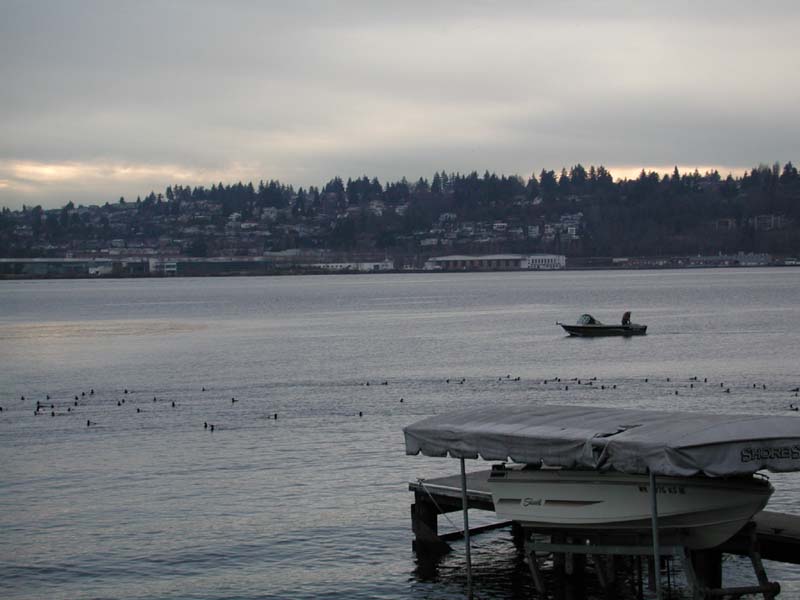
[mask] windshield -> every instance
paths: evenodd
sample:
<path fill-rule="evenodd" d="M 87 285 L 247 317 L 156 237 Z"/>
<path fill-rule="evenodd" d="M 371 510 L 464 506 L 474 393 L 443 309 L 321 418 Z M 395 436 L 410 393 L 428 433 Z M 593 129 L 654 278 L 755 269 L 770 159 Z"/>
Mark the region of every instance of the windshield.
<path fill-rule="evenodd" d="M 588 314 L 582 314 L 577 323 L 579 325 L 588 325 L 601 324 L 595 318 Z"/>

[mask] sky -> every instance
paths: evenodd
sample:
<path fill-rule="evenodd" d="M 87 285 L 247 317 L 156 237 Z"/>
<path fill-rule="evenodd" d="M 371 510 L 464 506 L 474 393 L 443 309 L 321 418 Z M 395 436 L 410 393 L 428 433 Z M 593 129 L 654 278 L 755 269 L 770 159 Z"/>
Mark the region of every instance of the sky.
<path fill-rule="evenodd" d="M 321 186 L 334 177 L 378 177 L 382 182 L 431 176 L 438 171 L 529 175 L 576 165 L 606 165 L 615 177 L 634 176 L 643 168 L 664 171 L 718 168 L 723 176 L 766 163 L 800 160 L 800 2 L 625 2 L 477 0 L 441 1 L 170 1 L 0 0 L 0 205 L 15 208 L 40 204 L 45 208 L 131 199 L 177 184 L 193 186 L 276 179 L 296 187 Z"/>

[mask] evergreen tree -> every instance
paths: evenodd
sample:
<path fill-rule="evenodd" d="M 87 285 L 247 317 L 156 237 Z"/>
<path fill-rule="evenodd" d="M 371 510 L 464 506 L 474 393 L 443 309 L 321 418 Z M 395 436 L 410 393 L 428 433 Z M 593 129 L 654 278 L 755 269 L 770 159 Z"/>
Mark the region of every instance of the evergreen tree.
<path fill-rule="evenodd" d="M 540 193 L 540 186 L 535 174 L 531 174 L 526 185 L 526 192 L 527 198 L 532 200 L 538 197 Z"/>
<path fill-rule="evenodd" d="M 558 184 L 556 180 L 555 173 L 553 170 L 548 171 L 543 169 L 540 174 L 539 183 L 542 195 L 545 200 L 551 200 L 556 196 L 556 192 L 558 188 Z"/>
<path fill-rule="evenodd" d="M 575 192 L 581 193 L 586 190 L 588 176 L 584 167 L 579 163 L 571 168 L 569 175 L 569 179 Z"/>
<path fill-rule="evenodd" d="M 780 183 L 787 185 L 797 181 L 798 179 L 798 170 L 793 165 L 791 161 L 784 164 L 783 170 L 779 179 Z"/>
<path fill-rule="evenodd" d="M 442 179 L 438 172 L 436 172 L 433 177 L 431 187 L 431 192 L 436 195 L 442 195 Z"/>

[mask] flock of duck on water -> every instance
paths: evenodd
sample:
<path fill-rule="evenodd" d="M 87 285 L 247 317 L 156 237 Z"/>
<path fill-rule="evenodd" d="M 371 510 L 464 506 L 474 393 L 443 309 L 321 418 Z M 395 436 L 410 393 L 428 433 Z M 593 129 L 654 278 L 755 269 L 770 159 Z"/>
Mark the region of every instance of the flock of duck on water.
<path fill-rule="evenodd" d="M 48 393 L 45 402 L 37 401 L 33 412 L 34 416 L 48 415 L 52 417 L 76 413 L 81 401 L 95 396 L 95 391 L 92 387 L 88 393 L 84 391 L 66 403 L 53 401 Z M 559 377 L 541 380 L 542 385 L 556 384 L 566 391 L 570 391 L 570 385 L 575 386 L 589 387 L 602 390 L 617 390 L 617 384 L 598 383 L 597 377 L 563 379 Z M 696 384 L 708 384 L 708 378 L 690 377 L 688 381 L 688 389 L 694 389 Z M 462 385 L 466 382 L 466 378 L 445 378 L 445 383 Z M 125 387 L 121 399 L 115 401 L 118 407 L 125 405 L 129 390 Z M 521 376 L 513 377 L 509 374 L 504 377 L 498 377 L 497 381 L 521 381 Z M 731 394 L 731 387 L 720 381 L 719 386 L 723 393 Z M 756 389 L 767 390 L 767 385 L 753 383 L 751 387 L 744 388 L 749 390 Z M 203 427 L 211 432 L 215 431 L 215 425 L 204 420 Z M 796 387 L 787 391 L 796 398 L 800 395 L 800 387 Z M 787 410 L 798 412 L 800 408 L 797 404 L 790 402 Z M 97 422 L 87 419 L 86 427 L 97 426 Z M 277 421 L 279 413 L 272 413 L 266 417 Z M 388 379 L 374 385 L 389 386 Z M 674 390 L 675 397 L 681 394 L 677 386 Z M 235 397 L 231 397 L 231 405 L 239 402 Z M 669 377 L 665 378 L 666 383 L 676 383 Z M 169 401 L 172 408 L 178 407 L 175 401 Z M 643 383 L 651 383 L 651 378 L 643 378 Z M 157 403 L 160 399 L 153 395 L 152 402 Z M 136 407 L 136 413 L 144 412 L 140 407 Z M 372 384 L 368 381 L 359 385 L 368 386 Z M 363 418 L 363 411 L 358 411 L 358 416 Z M 22 395 L 19 401 L 25 401 L 26 397 Z M 398 402 L 403 403 L 405 398 L 401 397 Z M 0 414 L 5 409 L 0 405 Z M 202 386 L 202 392 L 207 392 L 206 388 Z M 63 412 L 56 412 L 57 408 Z"/>
<path fill-rule="evenodd" d="M 78 394 L 74 395 L 72 400 L 66 403 L 54 401 L 47 393 L 45 402 L 37 401 L 34 410 L 34 416 L 39 416 L 48 415 L 52 417 L 61 416 L 77 413 L 76 409 L 81 406 Z M 116 406 L 121 407 L 125 405 L 129 391 L 126 387 L 122 392 L 123 396 L 120 400 L 116 400 Z M 92 387 L 87 394 L 84 390 L 80 395 L 80 399 L 90 398 L 95 396 L 95 391 Z M 204 429 L 215 431 L 215 425 L 204 421 Z M 86 427 L 98 426 L 98 422 L 87 419 L 86 423 Z M 273 413 L 266 418 L 278 420 L 278 413 Z M 172 408 L 177 408 L 178 406 L 174 400 L 169 402 Z M 136 406 L 136 414 L 144 412 L 141 407 Z M 153 395 L 152 402 L 155 403 L 159 402 L 159 398 Z M 234 404 L 238 401 L 235 397 L 231 397 L 231 403 Z M 19 401 L 25 401 L 26 397 L 22 395 Z M 202 386 L 202 392 L 207 392 L 206 388 Z M 4 409 L 0 405 L 0 414 Z M 66 411 L 62 410 L 66 407 Z M 55 412 L 59 410 L 62 412 Z"/>

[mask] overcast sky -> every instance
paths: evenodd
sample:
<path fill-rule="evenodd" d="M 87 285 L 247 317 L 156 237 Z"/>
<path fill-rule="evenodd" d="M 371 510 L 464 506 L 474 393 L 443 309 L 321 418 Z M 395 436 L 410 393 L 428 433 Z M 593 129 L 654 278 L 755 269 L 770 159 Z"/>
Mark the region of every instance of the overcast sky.
<path fill-rule="evenodd" d="M 800 2 L 678 3 L 455 1 L 450 2 L 306 1 L 277 2 L 0 0 L 0 206 L 61 206 L 69 201 L 86 204 L 135 198 L 174 183 L 196 185 L 277 179 L 297 186 L 321 185 L 333 177 L 377 176 L 381 181 L 430 177 L 436 171 L 490 171 L 524 176 L 577 163 L 606 165 L 617 178 L 647 168 L 662 170 L 717 167 L 725 174 L 764 163 L 800 160 Z"/>

